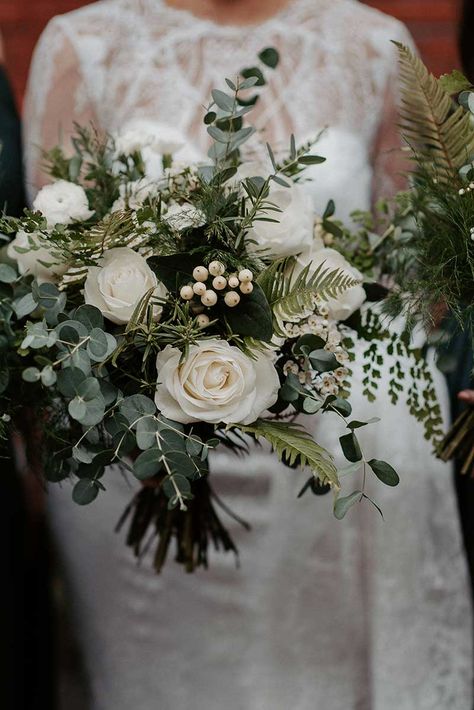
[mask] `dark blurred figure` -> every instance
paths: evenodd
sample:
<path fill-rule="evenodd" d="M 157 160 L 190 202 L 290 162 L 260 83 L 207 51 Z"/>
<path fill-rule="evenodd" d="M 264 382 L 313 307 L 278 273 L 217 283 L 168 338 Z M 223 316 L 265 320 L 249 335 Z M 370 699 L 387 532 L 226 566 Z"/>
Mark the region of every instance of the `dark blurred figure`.
<path fill-rule="evenodd" d="M 0 455 L 0 554 L 2 571 L 0 590 L 0 710 L 55 710 L 52 694 L 51 628 L 46 536 L 43 516 L 32 516 L 27 510 L 22 478 L 16 470 L 10 443 L 1 442 Z M 2 45 L 0 37 L 0 209 L 10 215 L 18 215 L 24 207 L 20 122 L 4 67 Z"/>
<path fill-rule="evenodd" d="M 448 376 L 448 383 L 450 391 L 452 418 L 456 418 L 467 405 L 458 396 L 461 391 L 474 388 L 474 381 L 472 375 L 474 364 L 470 337 L 467 332 L 456 332 L 450 347 L 450 354 L 456 357 L 456 365 Z M 456 473 L 456 485 L 461 519 L 472 584 L 474 589 L 474 478 Z M 459 31 L 459 47 L 463 68 L 470 81 L 474 83 L 474 0 L 464 0 Z"/>

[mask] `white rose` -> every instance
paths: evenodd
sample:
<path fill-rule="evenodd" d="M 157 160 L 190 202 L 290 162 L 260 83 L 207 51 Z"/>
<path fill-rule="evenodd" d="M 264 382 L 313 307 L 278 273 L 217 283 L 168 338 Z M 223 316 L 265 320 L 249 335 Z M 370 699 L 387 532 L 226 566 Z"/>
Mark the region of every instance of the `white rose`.
<path fill-rule="evenodd" d="M 363 281 L 363 275 L 347 261 L 342 254 L 335 250 L 330 248 L 323 248 L 305 252 L 298 257 L 294 275 L 295 276 L 306 266 L 311 263 L 310 273 L 313 273 L 320 265 L 324 263 L 324 267 L 333 270 L 337 269 L 357 280 Z M 343 291 L 340 295 L 335 298 L 329 298 L 326 302 L 328 309 L 328 317 L 342 322 L 359 309 L 366 299 L 366 295 L 362 285 L 358 284 Z"/>
<path fill-rule="evenodd" d="M 16 260 L 20 274 L 29 274 L 35 277 L 39 283 L 50 282 L 54 282 L 67 271 L 68 265 L 58 261 L 58 254 L 54 244 L 49 243 L 47 239 L 36 233 L 27 233 L 20 229 L 8 246 L 7 253 L 10 258 Z"/>
<path fill-rule="evenodd" d="M 221 423 L 250 424 L 276 402 L 280 385 L 277 373 L 271 360 L 267 355 L 259 354 L 256 360 L 251 359 L 238 348 L 225 341 L 214 339 L 190 346 L 188 358 L 180 364 L 181 352 L 176 348 L 168 345 L 157 357 L 158 383 L 155 398 L 156 405 L 165 416 L 177 422 L 188 423 L 203 421 L 216 424 Z"/>
<path fill-rule="evenodd" d="M 311 199 L 304 188 L 297 184 L 292 184 L 288 187 L 284 187 L 271 183 L 268 201 L 276 205 L 281 211 L 269 210 L 259 215 L 279 222 L 254 221 L 246 237 L 256 243 L 249 241 L 247 247 L 251 251 L 266 249 L 266 253 L 279 257 L 295 255 L 311 247 L 313 239 L 314 214 Z"/>
<path fill-rule="evenodd" d="M 128 247 L 120 247 L 108 250 L 102 258 L 99 266 L 89 266 L 84 288 L 84 295 L 85 303 L 90 304 L 98 308 L 106 318 L 117 324 L 123 324 L 128 323 L 138 302 L 150 288 L 155 287 L 154 295 L 158 297 L 166 297 L 166 290 L 164 285 L 157 281 L 156 276 L 142 256 Z M 158 319 L 163 309 L 159 306 L 155 306 L 155 317 Z"/>
<path fill-rule="evenodd" d="M 141 178 L 139 180 L 121 184 L 119 188 L 120 195 L 111 208 L 111 212 L 114 212 L 128 209 L 137 210 L 142 207 L 146 199 L 150 196 L 157 194 L 158 190 L 156 183 L 148 178 Z"/>
<path fill-rule="evenodd" d="M 67 225 L 77 221 L 86 221 L 95 213 L 89 209 L 87 196 L 84 189 L 80 185 L 63 180 L 59 180 L 42 188 L 38 193 L 32 205 L 34 210 L 41 212 L 46 219 L 49 227 L 53 227 L 57 224 L 62 224 Z"/>
<path fill-rule="evenodd" d="M 174 203 L 169 206 L 165 216 L 165 218 L 173 228 L 179 231 L 192 227 L 198 227 L 204 225 L 206 221 L 205 215 L 202 211 L 197 209 L 192 205 L 188 203 L 182 204 Z"/>

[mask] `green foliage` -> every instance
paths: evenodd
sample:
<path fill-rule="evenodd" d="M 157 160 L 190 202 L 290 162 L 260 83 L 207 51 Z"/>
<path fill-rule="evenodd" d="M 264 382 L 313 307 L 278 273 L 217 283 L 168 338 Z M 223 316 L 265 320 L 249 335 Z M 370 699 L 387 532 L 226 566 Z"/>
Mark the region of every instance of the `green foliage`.
<path fill-rule="evenodd" d="M 309 466 L 316 477 L 324 484 L 329 484 L 336 489 L 340 486 L 336 469 L 328 452 L 314 441 L 308 432 L 297 424 L 278 421 L 258 419 L 253 425 L 239 426 L 242 431 L 253 435 L 257 438 L 264 438 L 270 443 L 280 460 L 284 460 L 291 466 L 297 463 L 302 467 Z"/>
<path fill-rule="evenodd" d="M 431 75 L 421 60 L 403 45 L 396 43 L 399 51 L 400 65 L 400 73 L 402 85 L 401 129 L 408 143 L 415 151 L 418 158 L 433 174 L 440 181 L 447 183 L 458 178 L 458 170 L 463 166 L 474 151 L 474 128 L 469 114 L 460 106 L 456 106 L 450 95 L 452 86 L 446 80 L 440 81 Z"/>
<path fill-rule="evenodd" d="M 347 289 L 357 285 L 359 281 L 341 270 L 327 268 L 323 262 L 311 274 L 311 264 L 306 265 L 295 277 L 295 264 L 286 259 L 276 261 L 261 273 L 258 278 L 258 283 L 265 295 L 277 320 L 291 320 L 305 312 L 314 309 L 315 297 L 323 300 L 340 295 Z"/>

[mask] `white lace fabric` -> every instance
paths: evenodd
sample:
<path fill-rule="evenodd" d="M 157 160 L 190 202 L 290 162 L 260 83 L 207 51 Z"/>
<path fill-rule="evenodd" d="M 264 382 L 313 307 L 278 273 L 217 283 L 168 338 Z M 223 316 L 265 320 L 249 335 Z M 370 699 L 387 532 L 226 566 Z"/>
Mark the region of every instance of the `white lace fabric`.
<path fill-rule="evenodd" d="M 362 397 L 361 349 L 357 345 L 352 402 L 357 420 L 379 415 L 383 422 L 362 432 L 370 456 L 390 460 L 401 474 L 402 484 L 394 491 L 375 484 L 371 492 L 384 509 L 385 523 L 369 505 L 357 506 L 342 523 L 332 519 L 329 499 L 295 498 L 303 479 L 262 450 L 243 460 L 218 452 L 212 463 L 212 477 L 219 494 L 254 527 L 251 534 L 228 522 L 241 550 L 241 568 L 235 569 L 232 559 L 212 556 L 211 570 L 188 577 L 171 559 L 163 577 L 155 577 L 147 560 L 138 568 L 113 527 L 133 491 L 115 468 L 103 478 L 107 489 L 92 506 L 83 509 L 70 502 L 70 486 L 52 487 L 51 514 L 71 586 L 71 601 L 91 682 L 94 710 L 290 710 L 471 710 L 471 622 L 467 580 L 449 468 L 437 462 L 402 402 L 394 408 L 382 388 L 378 402 L 369 406 Z M 396 127 L 397 61 L 391 40 L 412 43 L 401 23 L 352 0 L 295 0 L 267 22 L 247 27 L 223 26 L 168 7 L 163 0 L 104 0 L 50 21 L 35 52 L 25 105 L 25 144 L 30 193 L 46 180 L 40 170 L 39 149 L 67 143 L 75 121 L 113 132 L 131 118 L 142 117 L 175 124 L 204 152 L 208 141 L 201 119 L 211 88 L 226 88 L 222 79 L 253 63 L 260 50 L 271 45 L 280 50 L 281 62 L 264 89 L 254 115 L 262 137 L 278 150 L 287 145 L 291 131 L 301 141 L 329 125 L 318 150 L 328 161 L 311 169 L 308 187 L 319 210 L 331 196 L 345 218 L 353 208 L 367 208 L 378 195 L 391 194 L 399 183 L 400 145 Z M 316 437 L 335 451 L 338 447 L 339 426 L 325 416 Z M 446 403 L 442 379 L 437 375 L 439 396 Z M 381 383 L 388 382 L 388 356 Z"/>

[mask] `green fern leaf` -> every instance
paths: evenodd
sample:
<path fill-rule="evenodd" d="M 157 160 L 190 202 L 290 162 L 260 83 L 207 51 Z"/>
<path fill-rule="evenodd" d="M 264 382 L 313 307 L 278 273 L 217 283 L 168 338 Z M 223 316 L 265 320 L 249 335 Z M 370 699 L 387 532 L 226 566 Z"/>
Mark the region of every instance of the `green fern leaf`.
<path fill-rule="evenodd" d="M 422 162 L 433 166 L 438 178 L 446 181 L 455 176 L 460 168 L 467 163 L 474 152 L 474 131 L 469 114 L 454 102 L 450 95 L 444 88 L 447 82 L 435 78 L 427 69 L 421 60 L 412 54 L 408 48 L 399 43 L 395 43 L 399 50 L 400 76 L 402 84 L 401 95 L 401 130 L 408 143 Z"/>
<path fill-rule="evenodd" d="M 337 297 L 346 290 L 360 283 L 359 280 L 349 275 L 340 269 L 332 269 L 325 267 L 324 262 L 317 267 L 315 271 L 311 273 L 311 264 L 307 265 L 294 279 L 295 264 L 294 260 L 286 258 L 275 262 L 259 276 L 258 282 L 265 294 L 275 316 L 278 321 L 289 320 L 304 316 L 305 312 L 314 309 L 314 297 L 319 297 L 322 301 Z"/>
<path fill-rule="evenodd" d="M 329 453 L 312 439 L 311 435 L 298 424 L 285 422 L 259 419 L 254 424 L 246 426 L 238 425 L 238 429 L 245 433 L 253 434 L 257 438 L 264 438 L 270 443 L 280 460 L 284 459 L 290 465 L 297 463 L 302 467 L 309 466 L 316 477 L 324 484 L 330 484 L 335 490 L 339 490 L 340 486 L 336 468 Z"/>

